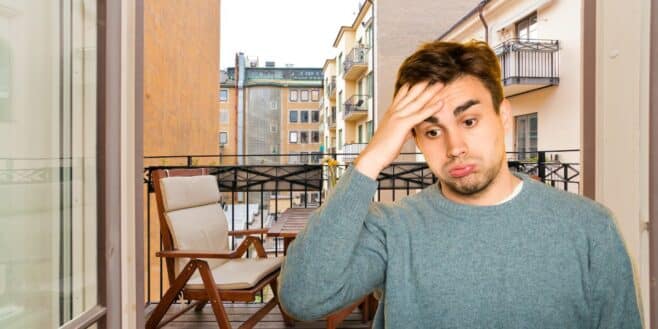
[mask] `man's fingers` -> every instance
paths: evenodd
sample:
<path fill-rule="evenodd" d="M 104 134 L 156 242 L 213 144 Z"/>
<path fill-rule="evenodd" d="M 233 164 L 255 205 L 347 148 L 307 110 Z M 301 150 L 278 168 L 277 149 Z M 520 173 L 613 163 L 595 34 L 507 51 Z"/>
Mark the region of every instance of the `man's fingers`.
<path fill-rule="evenodd" d="M 395 107 L 407 94 L 409 90 L 409 85 L 410 84 L 406 83 L 399 89 L 393 100 L 391 108 L 395 108 Z"/>
<path fill-rule="evenodd" d="M 442 110 L 444 106 L 444 101 L 440 99 L 437 101 L 424 107 L 419 111 L 408 117 L 413 126 L 417 125 L 426 119 L 434 115 Z"/>
<path fill-rule="evenodd" d="M 440 83 L 435 83 L 434 85 L 430 86 L 419 96 L 405 107 L 398 107 L 397 114 L 400 117 L 404 117 L 412 114 L 429 104 L 433 104 L 440 97 L 438 93 L 444 86 Z"/>
<path fill-rule="evenodd" d="M 395 111 L 403 108 L 413 101 L 422 94 L 429 84 L 429 81 L 425 81 L 417 84 L 411 87 L 405 97 L 400 100 L 396 105 L 392 107 Z"/>

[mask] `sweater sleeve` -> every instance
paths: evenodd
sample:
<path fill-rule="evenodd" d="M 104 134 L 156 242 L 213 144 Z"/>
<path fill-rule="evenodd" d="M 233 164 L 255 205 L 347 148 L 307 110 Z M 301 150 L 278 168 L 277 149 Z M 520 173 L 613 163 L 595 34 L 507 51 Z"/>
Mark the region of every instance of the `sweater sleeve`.
<path fill-rule="evenodd" d="M 377 186 L 375 181 L 350 167 L 341 177 L 333 193 L 322 206 L 312 214 L 306 227 L 290 245 L 280 274 L 279 297 L 281 305 L 286 312 L 297 319 L 306 320 L 318 319 L 356 301 L 376 288 L 383 285 L 387 258 L 382 227 L 375 222 L 383 217 L 376 203 L 371 203 Z"/>
<path fill-rule="evenodd" d="M 607 222 L 592 239 L 590 253 L 590 269 L 593 324 L 592 328 L 605 329 L 642 328 L 642 318 L 639 304 L 638 291 L 634 278 L 633 267 L 623 241 L 616 228 L 612 214 L 606 213 Z"/>

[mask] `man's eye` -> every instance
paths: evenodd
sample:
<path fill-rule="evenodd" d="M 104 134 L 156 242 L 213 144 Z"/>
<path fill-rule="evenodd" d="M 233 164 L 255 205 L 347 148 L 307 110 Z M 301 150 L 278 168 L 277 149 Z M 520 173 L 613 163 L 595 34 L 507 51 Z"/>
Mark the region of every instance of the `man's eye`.
<path fill-rule="evenodd" d="M 425 135 L 430 138 L 434 138 L 439 137 L 441 133 L 440 129 L 432 129 L 425 132 Z"/>
<path fill-rule="evenodd" d="M 475 119 L 468 119 L 464 121 L 464 123 L 466 126 L 467 127 L 473 127 L 477 122 L 477 120 Z"/>

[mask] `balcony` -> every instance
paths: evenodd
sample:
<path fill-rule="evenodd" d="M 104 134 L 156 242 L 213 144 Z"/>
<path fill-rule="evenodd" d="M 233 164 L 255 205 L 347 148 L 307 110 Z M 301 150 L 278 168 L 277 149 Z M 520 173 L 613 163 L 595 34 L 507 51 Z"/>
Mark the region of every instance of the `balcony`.
<path fill-rule="evenodd" d="M 356 47 L 352 49 L 343 62 L 343 67 L 344 71 L 343 78 L 346 80 L 356 80 L 360 77 L 367 72 L 368 66 L 367 60 L 368 56 L 368 48 L 362 46 L 360 47 Z"/>
<path fill-rule="evenodd" d="M 507 97 L 559 84 L 559 40 L 544 40 L 532 39 L 528 40 L 510 39 L 498 45 L 494 49 L 499 59 L 501 67 L 502 81 L 505 96 Z"/>
<path fill-rule="evenodd" d="M 344 145 L 341 155 L 339 155 L 338 160 L 339 162 L 347 164 L 353 162 L 360 153 L 368 144 L 366 143 L 353 143 Z"/>
<path fill-rule="evenodd" d="M 344 120 L 349 122 L 350 121 L 356 121 L 368 117 L 368 95 L 352 95 L 344 104 Z"/>
<path fill-rule="evenodd" d="M 336 75 L 332 76 L 330 81 L 327 86 L 327 91 L 330 100 L 335 100 L 336 96 L 336 90 L 337 92 L 336 83 Z"/>

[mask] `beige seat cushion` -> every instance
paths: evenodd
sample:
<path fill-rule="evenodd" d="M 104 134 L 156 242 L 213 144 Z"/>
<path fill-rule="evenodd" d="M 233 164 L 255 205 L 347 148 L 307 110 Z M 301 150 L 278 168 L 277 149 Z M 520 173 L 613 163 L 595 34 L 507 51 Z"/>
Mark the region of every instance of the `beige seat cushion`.
<path fill-rule="evenodd" d="M 212 269 L 213 276 L 217 286 L 220 289 L 247 289 L 253 287 L 265 277 L 269 274 L 279 269 L 284 257 L 271 257 L 269 258 L 253 258 L 247 259 L 243 258 L 239 259 L 231 260 Z M 198 271 L 189 281 L 186 287 L 188 289 L 204 289 L 203 282 Z"/>

